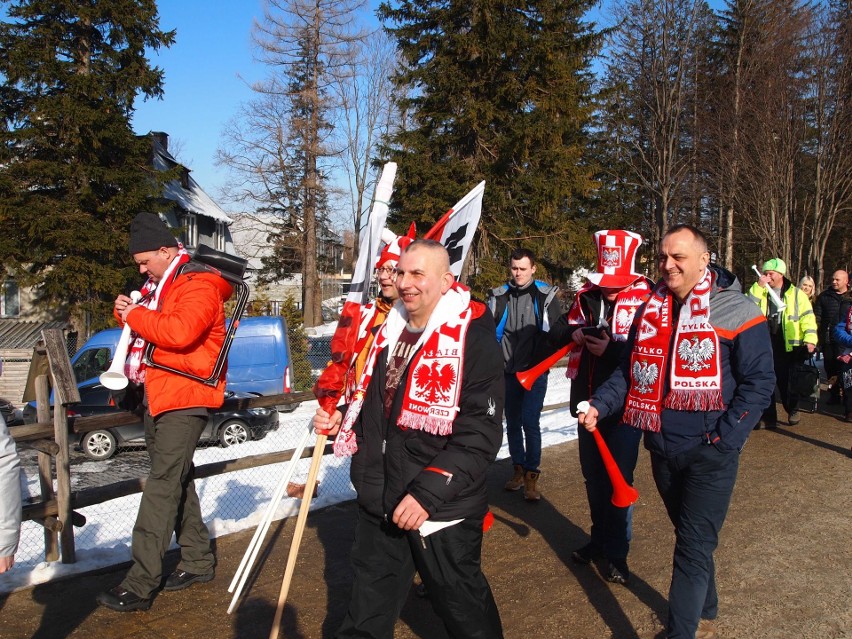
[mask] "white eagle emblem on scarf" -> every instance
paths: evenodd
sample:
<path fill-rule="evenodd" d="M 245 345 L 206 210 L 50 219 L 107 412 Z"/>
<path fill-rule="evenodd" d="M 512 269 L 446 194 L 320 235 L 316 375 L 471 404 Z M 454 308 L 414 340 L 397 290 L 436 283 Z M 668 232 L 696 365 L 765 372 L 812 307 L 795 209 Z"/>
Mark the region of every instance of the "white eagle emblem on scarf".
<path fill-rule="evenodd" d="M 685 367 L 689 370 L 695 372 L 711 367 L 707 360 L 711 359 L 715 352 L 715 347 L 713 341 L 709 338 L 704 338 L 700 342 L 697 336 L 693 336 L 691 343 L 689 338 L 685 338 L 679 343 L 677 351 L 680 359 L 686 362 Z"/>
<path fill-rule="evenodd" d="M 619 311 L 615 319 L 617 327 L 619 333 L 627 333 L 633 320 L 635 313 L 635 307 L 629 310 L 622 307 Z"/>
<path fill-rule="evenodd" d="M 633 377 L 637 384 L 634 390 L 638 393 L 644 394 L 649 393 L 652 389 L 653 385 L 659 377 L 659 369 L 657 364 L 653 363 L 649 365 L 647 360 L 634 362 L 632 371 Z"/>
<path fill-rule="evenodd" d="M 449 401 L 449 392 L 456 379 L 456 373 L 454 367 L 450 364 L 446 364 L 439 368 L 438 362 L 433 362 L 431 367 L 425 364 L 420 365 L 414 372 L 415 396 L 421 398 L 430 403 Z"/>

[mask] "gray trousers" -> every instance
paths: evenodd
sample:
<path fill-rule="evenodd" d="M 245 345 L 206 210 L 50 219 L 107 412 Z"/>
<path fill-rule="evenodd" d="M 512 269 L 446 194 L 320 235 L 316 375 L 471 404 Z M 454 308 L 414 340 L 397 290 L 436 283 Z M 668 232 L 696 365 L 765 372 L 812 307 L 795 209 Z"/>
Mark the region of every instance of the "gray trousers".
<path fill-rule="evenodd" d="M 177 568 L 195 574 L 207 574 L 213 570 L 214 560 L 207 528 L 202 519 L 199 503 L 192 478 L 194 449 L 207 421 L 205 417 L 181 414 L 166 413 L 155 419 L 145 412 L 145 436 L 151 467 L 143 492 L 132 536 L 132 556 L 134 562 L 122 583 L 124 588 L 143 598 L 149 598 L 161 585 L 163 569 L 163 559 L 174 532 L 181 549 L 181 560 Z"/>

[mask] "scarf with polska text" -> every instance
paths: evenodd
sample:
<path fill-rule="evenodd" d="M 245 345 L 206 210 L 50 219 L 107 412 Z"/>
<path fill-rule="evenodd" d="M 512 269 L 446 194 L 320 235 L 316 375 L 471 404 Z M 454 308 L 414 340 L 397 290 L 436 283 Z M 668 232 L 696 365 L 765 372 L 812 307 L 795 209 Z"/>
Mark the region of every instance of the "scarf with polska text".
<path fill-rule="evenodd" d="M 432 313 L 423 332 L 412 350 L 413 356 L 409 364 L 401 410 L 396 424 L 402 428 L 420 430 L 439 436 L 451 435 L 454 420 L 460 409 L 459 403 L 462 381 L 464 347 L 469 323 L 484 312 L 484 306 L 476 302 L 471 302 L 469 288 L 455 282 L 452 287 L 442 296 Z M 407 313 L 401 301 L 397 301 L 374 339 L 357 387 L 335 440 L 333 448 L 336 456 L 349 456 L 357 451 L 356 437 L 352 428 L 361 410 L 378 356 L 386 348 L 391 353 L 408 321 Z"/>
<path fill-rule="evenodd" d="M 179 266 L 188 262 L 190 257 L 183 244 L 178 243 L 179 252 L 167 268 L 158 285 L 149 277 L 145 284 L 139 289 L 142 296 L 137 304 L 151 310 L 158 310 L 162 299 L 174 280 Z M 146 371 L 147 367 L 143 361 L 143 357 L 147 344 L 146 340 L 131 330 L 130 343 L 125 365 L 125 374 L 130 382 L 140 385 L 145 384 Z"/>
<path fill-rule="evenodd" d="M 637 309 L 641 304 L 647 300 L 650 292 L 650 287 L 645 277 L 641 277 L 635 282 L 618 292 L 613 310 L 613 324 L 610 328 L 611 338 L 616 341 L 626 341 Z M 590 291 L 600 287 L 588 281 L 577 293 L 574 301 L 567 315 L 567 321 L 569 325 L 591 326 L 591 319 L 586 313 L 581 302 L 584 296 Z M 578 373 L 583 347 L 570 349 L 565 376 L 569 379 L 575 380 Z M 599 326 L 601 320 L 606 318 L 598 317 Z M 603 303 L 600 314 L 603 315 Z"/>
<path fill-rule="evenodd" d="M 708 267 L 702 278 L 692 290 L 682 306 L 672 342 L 673 294 L 662 281 L 656 286 L 641 315 L 630 359 L 630 386 L 626 400 L 623 422 L 640 429 L 659 433 L 661 427 L 661 413 L 663 408 L 685 411 L 711 411 L 724 409 L 721 385 L 722 377 L 718 335 L 710 323 L 710 293 L 716 276 Z M 669 390 L 664 399 L 664 376 L 670 368 Z"/>

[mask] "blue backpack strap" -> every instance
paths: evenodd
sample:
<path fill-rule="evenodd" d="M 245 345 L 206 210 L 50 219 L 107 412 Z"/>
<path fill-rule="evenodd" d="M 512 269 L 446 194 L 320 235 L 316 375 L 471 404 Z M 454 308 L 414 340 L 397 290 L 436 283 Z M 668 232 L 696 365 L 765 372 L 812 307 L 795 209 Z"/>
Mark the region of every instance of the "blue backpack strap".
<path fill-rule="evenodd" d="M 508 306 L 507 304 L 503 306 L 503 311 L 502 316 L 499 321 L 496 327 L 496 338 L 498 343 L 502 341 L 504 331 L 508 316 Z"/>

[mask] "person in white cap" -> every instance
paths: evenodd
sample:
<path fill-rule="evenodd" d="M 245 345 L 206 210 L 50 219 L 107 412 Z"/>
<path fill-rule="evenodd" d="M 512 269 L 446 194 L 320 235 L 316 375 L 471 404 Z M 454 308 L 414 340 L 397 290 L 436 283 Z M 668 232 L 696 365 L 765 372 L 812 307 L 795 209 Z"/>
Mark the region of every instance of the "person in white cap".
<path fill-rule="evenodd" d="M 571 379 L 570 401 L 572 415 L 576 416 L 578 404 L 589 399 L 593 391 L 604 382 L 618 366 L 636 309 L 646 300 L 654 283 L 635 271 L 635 257 L 642 240 L 641 235 L 623 230 L 603 230 L 596 233 L 597 263 L 596 271 L 588 275 L 586 285 L 579 290 L 570 309 L 551 328 L 536 359 L 543 359 L 547 354 L 572 343 L 566 375 Z M 573 560 L 586 565 L 597 559 L 606 559 L 605 579 L 613 583 L 626 584 L 630 575 L 627 563 L 630 539 L 632 507 L 618 508 L 611 503 L 613 488 L 592 434 L 581 427 L 578 432 L 579 455 L 592 521 L 590 542 L 572 553 Z M 621 412 L 616 412 L 600 422 L 598 427 L 626 481 L 632 483 L 634 470 L 637 462 L 641 431 L 621 423 Z"/>
<path fill-rule="evenodd" d="M 362 308 L 358 335 L 350 368 L 347 372 L 344 389 L 344 401 L 349 402 L 362 372 L 374 336 L 399 296 L 395 283 L 396 279 L 396 268 L 402 252 L 415 239 L 416 228 L 413 222 L 406 235 L 398 236 L 386 228 L 382 237 L 387 242 L 376 262 L 376 279 L 379 286 L 379 295 L 371 302 Z"/>
<path fill-rule="evenodd" d="M 806 294 L 799 289 L 786 277 L 787 265 L 781 258 L 772 258 L 764 263 L 761 277 L 753 284 L 747 296 L 758 305 L 768 322 L 773 350 L 774 367 L 779 395 L 783 406 L 788 415 L 788 425 L 799 424 L 800 418 L 798 409 L 799 397 L 789 386 L 790 372 L 795 365 L 805 362 L 814 352 L 817 344 L 817 322 L 812 306 Z M 777 428 L 777 407 L 773 400 L 765 411 L 757 428 L 764 427 L 772 429 Z M 779 309 L 769 293 L 770 288 L 787 307 Z"/>

